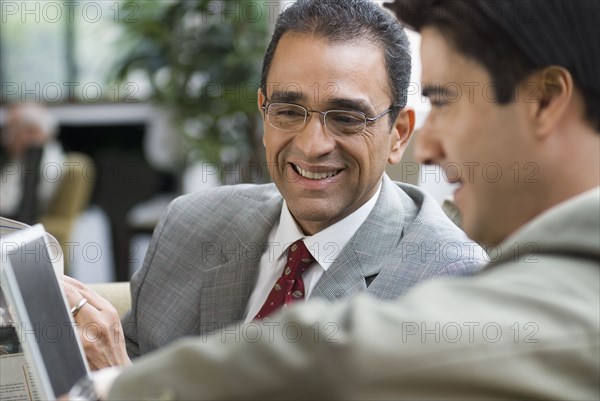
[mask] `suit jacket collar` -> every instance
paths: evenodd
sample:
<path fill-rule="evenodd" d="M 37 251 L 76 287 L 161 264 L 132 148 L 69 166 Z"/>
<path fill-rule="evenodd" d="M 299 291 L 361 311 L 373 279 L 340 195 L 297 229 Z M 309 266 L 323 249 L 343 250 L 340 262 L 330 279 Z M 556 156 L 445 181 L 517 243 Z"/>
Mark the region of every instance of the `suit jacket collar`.
<path fill-rule="evenodd" d="M 348 298 L 367 288 L 366 278 L 378 274 L 383 266 L 382 255 L 387 255 L 390 248 L 396 248 L 401 238 L 405 220 L 409 209 L 404 205 L 413 203 L 409 197 L 396 188 L 395 184 L 384 174 L 381 193 L 377 202 L 371 213 L 320 280 L 313 291 L 313 295 L 331 301 Z"/>
<path fill-rule="evenodd" d="M 270 231 L 278 217 L 282 203 L 281 195 L 271 197 L 265 201 L 240 197 L 240 213 L 233 217 L 229 224 L 224 228 L 224 232 L 231 233 L 232 238 L 222 245 L 222 256 L 225 262 L 205 271 L 203 281 L 200 306 L 202 323 L 205 327 L 199 328 L 201 332 L 212 331 L 210 326 L 214 324 L 214 330 L 220 329 L 224 324 L 242 319 L 246 304 L 254 285 L 261 256 Z"/>

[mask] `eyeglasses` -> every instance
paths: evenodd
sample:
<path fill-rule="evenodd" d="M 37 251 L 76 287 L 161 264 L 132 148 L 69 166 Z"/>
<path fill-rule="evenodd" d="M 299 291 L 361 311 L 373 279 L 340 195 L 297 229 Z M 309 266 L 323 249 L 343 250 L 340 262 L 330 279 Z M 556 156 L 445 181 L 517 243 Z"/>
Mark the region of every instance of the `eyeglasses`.
<path fill-rule="evenodd" d="M 312 110 L 296 104 L 286 103 L 271 103 L 262 107 L 266 115 L 267 120 L 270 126 L 276 129 L 284 131 L 293 131 L 302 130 L 307 124 L 309 115 L 316 112 L 322 116 L 321 121 L 326 130 L 333 135 L 342 137 L 362 134 L 366 128 L 367 122 L 372 123 L 392 111 L 392 107 L 373 117 L 367 117 L 364 113 L 356 111 L 340 110 L 331 110 L 324 112 L 316 110 Z"/>

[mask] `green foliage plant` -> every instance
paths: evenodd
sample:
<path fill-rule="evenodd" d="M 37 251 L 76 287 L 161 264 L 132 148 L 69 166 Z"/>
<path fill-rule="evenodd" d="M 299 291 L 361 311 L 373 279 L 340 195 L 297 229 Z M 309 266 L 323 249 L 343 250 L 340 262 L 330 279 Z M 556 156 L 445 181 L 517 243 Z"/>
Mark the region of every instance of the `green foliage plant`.
<path fill-rule="evenodd" d="M 148 1 L 137 0 L 122 3 L 122 14 L 135 17 L 122 19 L 123 37 L 119 44 L 119 58 L 114 70 L 117 78 L 125 81 L 130 74 L 143 74 L 151 84 L 150 102 L 171 112 L 173 126 L 181 138 L 184 148 L 183 165 L 199 161 L 210 163 L 218 169 L 221 180 L 227 183 L 238 182 L 263 182 L 268 180 L 262 145 L 262 120 L 255 100 L 260 81 L 260 72 L 269 34 L 269 11 L 261 1 L 174 0 Z"/>

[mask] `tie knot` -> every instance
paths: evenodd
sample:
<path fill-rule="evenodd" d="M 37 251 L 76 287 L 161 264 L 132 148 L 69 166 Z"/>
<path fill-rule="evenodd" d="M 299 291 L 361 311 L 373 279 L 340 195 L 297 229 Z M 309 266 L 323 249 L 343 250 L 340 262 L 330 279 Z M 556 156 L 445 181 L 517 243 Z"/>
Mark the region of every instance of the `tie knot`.
<path fill-rule="evenodd" d="M 301 276 L 304 272 L 315 260 L 307 248 L 302 240 L 298 240 L 291 245 L 288 250 L 286 267 L 284 269 L 283 276 L 287 279 L 295 279 Z"/>

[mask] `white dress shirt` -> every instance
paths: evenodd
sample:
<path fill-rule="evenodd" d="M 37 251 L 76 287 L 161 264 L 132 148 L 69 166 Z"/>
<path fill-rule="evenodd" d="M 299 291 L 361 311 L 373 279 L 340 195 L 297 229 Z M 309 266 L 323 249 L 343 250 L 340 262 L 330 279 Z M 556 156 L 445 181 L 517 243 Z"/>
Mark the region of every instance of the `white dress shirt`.
<path fill-rule="evenodd" d="M 287 256 L 287 248 L 297 240 L 302 239 L 316 262 L 304 272 L 302 276 L 306 291 L 305 300 L 309 299 L 317 283 L 321 277 L 328 269 L 351 238 L 366 219 L 374 207 L 381 191 L 381 184 L 374 195 L 362 206 L 350 215 L 338 222 L 311 236 L 306 236 L 302 231 L 291 214 L 284 199 L 279 220 L 270 231 L 266 248 L 261 257 L 259 264 L 258 277 L 246 308 L 245 315 L 245 323 L 252 321 L 263 305 L 275 283 L 282 274 Z"/>

